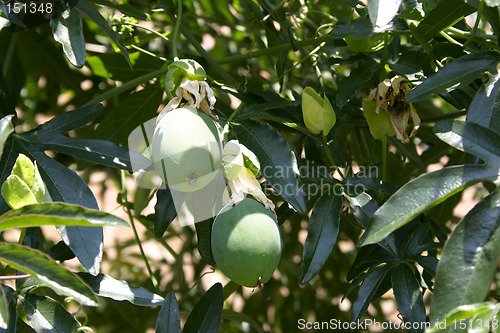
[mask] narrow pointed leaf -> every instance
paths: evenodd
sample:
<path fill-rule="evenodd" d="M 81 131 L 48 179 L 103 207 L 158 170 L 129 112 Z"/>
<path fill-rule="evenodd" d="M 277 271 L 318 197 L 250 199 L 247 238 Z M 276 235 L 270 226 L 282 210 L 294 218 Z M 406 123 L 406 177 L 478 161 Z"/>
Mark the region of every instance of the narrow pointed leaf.
<path fill-rule="evenodd" d="M 33 328 L 37 332 L 51 333 L 66 332 L 76 332 L 81 326 L 79 322 L 75 319 L 73 315 L 66 310 L 60 303 L 48 297 L 30 293 L 21 299 L 22 305 L 27 318 Z"/>
<path fill-rule="evenodd" d="M 12 121 L 13 115 L 8 115 L 0 119 L 0 156 L 1 156 L 3 152 L 4 144 L 5 144 L 7 139 L 14 129 L 13 128 Z"/>
<path fill-rule="evenodd" d="M 106 20 L 99 12 L 98 9 L 85 0 L 79 0 L 75 8 L 81 13 L 98 25 L 111 40 L 120 50 L 122 54 L 125 58 L 131 67 L 128 51 L 124 45 L 121 38 L 119 34 L 109 27 Z"/>
<path fill-rule="evenodd" d="M 147 290 L 141 287 L 132 287 L 125 281 L 118 280 L 106 274 L 99 274 L 96 276 L 86 273 L 78 273 L 79 277 L 91 287 L 98 296 L 110 298 L 118 301 L 122 301 L 126 300 L 135 305 L 142 306 L 157 306 L 162 304 L 164 300 L 162 297 Z"/>
<path fill-rule="evenodd" d="M 178 304 L 174 292 L 169 292 L 165 298 L 165 300 L 159 312 L 156 324 L 156 333 L 180 333 L 180 318 Z"/>
<path fill-rule="evenodd" d="M 442 332 L 459 333 L 486 333 L 490 332 L 490 328 L 493 328 L 492 332 L 499 332 L 498 320 L 496 323 L 491 320 L 495 320 L 495 315 L 499 312 L 500 308 L 498 305 L 490 302 L 483 302 L 479 303 L 462 305 L 455 308 L 448 313 L 446 315 L 439 323 L 431 323 L 431 328 L 426 333 Z"/>
<path fill-rule="evenodd" d="M 363 317 L 366 312 L 368 307 L 370 303 L 373 299 L 389 270 L 389 266 L 385 265 L 386 266 L 379 267 L 372 271 L 366 278 L 360 288 L 358 294 L 357 298 L 352 307 L 351 322 L 355 322 Z"/>
<path fill-rule="evenodd" d="M 183 333 L 217 333 L 221 319 L 223 304 L 223 289 L 221 283 L 216 283 L 199 299 L 190 313 L 183 328 Z"/>
<path fill-rule="evenodd" d="M 381 32 L 386 30 L 390 27 L 390 23 L 397 13 L 401 4 L 402 0 L 368 0 L 368 10 L 371 22 L 374 27 L 374 32 Z"/>
<path fill-rule="evenodd" d="M 0 298 L 3 294 L 6 304 L 7 315 L 3 314 L 2 316 L 5 325 L 0 325 L 0 333 L 16 333 L 17 309 L 17 295 L 15 291 L 11 287 L 4 285 L 0 284 Z M 2 319 L 0 319 L 0 322 L 2 322 Z"/>
<path fill-rule="evenodd" d="M 462 190 L 467 186 L 480 179 L 487 179 L 491 172 L 483 166 L 473 165 L 464 165 L 445 168 L 434 172 L 425 174 L 407 183 L 389 198 L 374 214 L 365 232 L 359 240 L 358 245 L 362 246 L 373 243 L 376 243 L 382 240 L 395 230 L 404 225 L 419 214 L 443 201 Z"/>
<path fill-rule="evenodd" d="M 0 285 L 0 330 L 5 330 L 9 327 L 8 326 L 10 315 L 9 311 L 7 298 L 3 290 L 3 285 Z"/>
<path fill-rule="evenodd" d="M 444 315 L 457 306 L 483 301 L 492 282 L 500 252 L 500 192 L 498 189 L 486 197 L 467 214 L 455 229 L 445 245 L 437 271 L 436 284 L 431 307 L 431 322 L 442 320 Z"/>
<path fill-rule="evenodd" d="M 432 94 L 437 94 L 447 92 L 467 85 L 474 80 L 481 74 L 493 68 L 499 61 L 498 53 L 490 51 L 481 51 L 466 55 L 457 59 L 441 68 L 436 73 L 429 77 L 409 93 L 406 98 L 408 102 L 417 102 Z"/>
<path fill-rule="evenodd" d="M 100 115 L 103 109 L 102 103 L 92 104 L 92 105 L 67 112 L 52 119 L 38 126 L 35 131 L 38 136 L 49 136 L 66 133 L 72 130 L 76 130 L 84 126 L 99 115 Z M 33 132 L 27 132 L 28 134 Z"/>
<path fill-rule="evenodd" d="M 419 333 L 424 331 L 426 319 L 426 315 L 423 300 L 423 295 L 421 290 L 419 281 L 416 279 L 414 271 L 406 264 L 402 263 L 396 268 L 391 277 L 394 294 L 399 311 L 402 315 L 405 323 L 411 324 L 407 330 L 409 332 Z"/>
<path fill-rule="evenodd" d="M 239 141 L 255 153 L 259 160 L 261 165 L 261 173 L 272 186 L 274 190 L 295 208 L 299 213 L 305 213 L 306 209 L 306 205 L 303 192 L 301 188 L 301 182 L 298 173 L 297 162 L 290 147 L 280 134 L 270 126 L 266 124 L 258 123 L 254 121 L 242 121 L 238 124 L 234 122 L 233 129 Z"/>
<path fill-rule="evenodd" d="M 47 156 L 43 153 L 33 152 L 33 156 L 37 161 L 40 172 L 53 201 L 63 201 L 69 203 L 81 205 L 85 207 L 98 210 L 98 206 L 95 198 L 85 182 L 75 173 Z M 103 236 L 102 227 L 58 226 L 58 230 L 63 240 L 71 249 L 85 268 L 92 274 L 95 275 L 99 273 L 102 258 Z"/>
<path fill-rule="evenodd" d="M 84 38 L 80 12 L 73 8 L 64 11 L 61 15 L 51 19 L 50 24 L 54 38 L 58 42 L 63 46 L 64 53 L 71 64 L 78 68 L 82 68 L 85 62 L 86 57 L 85 42 Z"/>
<path fill-rule="evenodd" d="M 482 85 L 475 95 L 468 111 L 467 116 L 467 121 L 473 122 L 489 128 L 497 132 L 500 132 L 500 74 L 491 75 L 487 81 Z"/>
<path fill-rule="evenodd" d="M 168 187 L 165 189 L 159 189 L 156 194 L 157 199 L 157 203 L 155 205 L 155 221 L 154 228 L 155 236 L 161 238 L 170 224 L 175 218 L 177 214 L 172 196 Z"/>
<path fill-rule="evenodd" d="M 303 257 L 298 276 L 300 283 L 304 284 L 310 281 L 322 268 L 329 256 L 336 242 L 339 230 L 340 216 L 340 212 L 342 208 L 342 197 L 325 192 L 318 200 L 315 205 L 311 216 L 308 223 L 308 234 L 304 246 Z"/>
<path fill-rule="evenodd" d="M 110 214 L 96 210 L 89 209 L 76 205 L 64 203 L 44 203 L 40 204 L 30 205 L 14 210 L 10 211 L 0 216 L 0 231 L 15 228 L 19 228 L 34 227 L 43 225 L 90 226 L 120 226 L 124 227 L 129 226 L 127 222 Z"/>
<path fill-rule="evenodd" d="M 93 306 L 97 306 L 97 299 L 91 290 L 76 276 L 66 269 L 50 259 L 42 252 L 17 244 L 8 244 L 2 242 L 0 245 L 0 260 L 16 269 L 32 275 L 48 285 L 57 293 L 61 295 L 71 296 L 84 305 Z"/>
<path fill-rule="evenodd" d="M 215 260 L 213 256 L 211 245 L 211 235 L 214 218 L 195 223 L 196 234 L 197 234 L 198 251 L 203 259 L 210 265 L 214 266 L 216 264 Z"/>

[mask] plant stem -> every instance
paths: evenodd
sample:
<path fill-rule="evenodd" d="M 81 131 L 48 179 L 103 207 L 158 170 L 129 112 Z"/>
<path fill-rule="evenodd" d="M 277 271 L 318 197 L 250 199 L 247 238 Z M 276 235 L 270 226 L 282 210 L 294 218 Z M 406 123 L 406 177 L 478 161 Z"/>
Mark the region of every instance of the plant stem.
<path fill-rule="evenodd" d="M 168 42 L 170 42 L 168 38 L 163 34 L 159 33 L 161 32 L 155 31 L 155 30 L 139 24 L 128 22 L 127 23 L 121 24 L 113 24 L 116 26 L 123 25 L 127 25 L 140 28 L 144 30 L 148 31 L 154 34 Z"/>
<path fill-rule="evenodd" d="M 216 60 L 218 64 L 224 64 L 237 62 L 272 54 L 278 53 L 291 50 L 292 48 L 291 44 L 281 44 L 276 46 L 264 49 L 253 51 L 243 54 L 228 57 L 220 58 Z M 335 38 L 329 35 L 325 35 L 323 36 L 314 38 L 295 42 L 295 47 L 302 47 L 310 45 L 318 45 L 324 42 L 331 41 L 335 39 Z"/>
<path fill-rule="evenodd" d="M 182 17 L 182 0 L 177 0 L 178 10 L 177 14 L 177 18 L 175 22 L 175 26 L 173 35 L 172 46 L 172 54 L 175 62 L 176 61 L 178 60 L 178 50 L 177 46 L 180 28 Z"/>
<path fill-rule="evenodd" d="M 24 274 L 22 275 L 16 275 L 0 276 L 0 280 L 14 280 L 28 278 L 32 276 L 29 274 Z"/>
<path fill-rule="evenodd" d="M 109 90 L 97 96 L 80 107 L 86 107 L 91 105 L 95 103 L 98 103 L 115 96 L 127 90 L 134 88 L 140 84 L 144 82 L 148 81 L 160 75 L 164 74 L 168 71 L 168 67 L 163 67 L 155 71 L 144 74 L 132 80 L 127 82 L 120 86 Z"/>
<path fill-rule="evenodd" d="M 387 148 L 387 135 L 384 135 L 382 139 L 382 150 L 383 168 L 382 182 L 387 182 L 388 167 Z"/>
<path fill-rule="evenodd" d="M 7 72 L 10 65 L 15 48 L 16 43 L 17 41 L 18 33 L 14 33 L 11 38 L 5 57 L 3 67 L 2 66 L 3 76 L 5 77 L 7 76 Z"/>
<path fill-rule="evenodd" d="M 134 234 L 135 239 L 137 243 L 142 257 L 144 261 L 150 277 L 151 282 L 157 293 L 161 293 L 159 289 L 159 284 L 156 278 L 153 273 L 146 256 L 143 248 L 134 222 L 134 218 L 129 208 L 124 204 L 124 209 L 128 215 Z M 125 170 L 120 170 L 121 183 L 122 191 L 122 198 L 127 199 L 127 190 L 125 182 Z"/>
<path fill-rule="evenodd" d="M 472 40 L 475 36 L 477 32 L 478 28 L 481 18 L 483 10 L 484 4 L 484 0 L 480 0 L 478 6 L 477 15 L 476 19 L 472 32 L 469 37 L 466 41 L 463 46 L 465 48 Z"/>
<path fill-rule="evenodd" d="M 336 166 L 336 164 L 330 151 L 328 145 L 326 136 L 322 131 L 322 144 L 324 148 L 329 162 L 332 166 Z M 343 180 L 345 177 L 340 168 L 341 167 L 336 167 L 337 171 Z"/>
<path fill-rule="evenodd" d="M 432 55 L 432 47 L 420 32 L 417 28 L 414 23 L 410 23 L 408 26 L 413 36 L 422 47 L 427 54 Z"/>

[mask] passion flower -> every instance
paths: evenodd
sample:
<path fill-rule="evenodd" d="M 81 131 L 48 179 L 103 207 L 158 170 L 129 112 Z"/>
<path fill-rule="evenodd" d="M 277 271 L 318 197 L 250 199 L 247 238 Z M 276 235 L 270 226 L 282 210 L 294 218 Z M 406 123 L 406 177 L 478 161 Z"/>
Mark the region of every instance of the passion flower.
<path fill-rule="evenodd" d="M 220 270 L 234 282 L 247 287 L 256 287 L 269 281 L 277 267 L 281 256 L 281 239 L 279 229 L 274 215 L 261 204 L 250 198 L 246 198 L 234 207 L 226 206 L 217 216 L 212 227 L 211 242 L 212 251 L 216 263 Z"/>
<path fill-rule="evenodd" d="M 183 192 L 191 192 L 199 190 L 210 183 L 221 167 L 222 151 L 218 130 L 213 120 L 205 114 L 199 112 L 193 107 L 181 107 L 164 114 L 157 124 L 152 139 L 152 157 L 155 169 L 169 186 L 175 190 Z"/>

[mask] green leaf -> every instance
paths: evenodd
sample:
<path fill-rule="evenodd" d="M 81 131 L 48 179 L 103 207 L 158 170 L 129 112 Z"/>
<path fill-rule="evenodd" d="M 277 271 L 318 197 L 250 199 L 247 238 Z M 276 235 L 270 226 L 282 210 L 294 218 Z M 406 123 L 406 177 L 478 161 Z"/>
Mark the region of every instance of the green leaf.
<path fill-rule="evenodd" d="M 124 45 L 120 36 L 120 35 L 109 27 L 106 21 L 96 8 L 89 3 L 85 0 L 79 0 L 75 8 L 77 10 L 81 13 L 98 25 L 111 40 L 120 50 L 122 54 L 125 58 L 131 67 L 128 51 Z"/>
<path fill-rule="evenodd" d="M 48 136 L 52 136 L 56 134 L 61 134 L 81 128 L 87 124 L 102 113 L 103 107 L 101 103 L 96 103 L 89 106 L 66 112 L 38 126 L 34 131 L 39 137 Z"/>
<path fill-rule="evenodd" d="M 4 3 L 0 3 L 0 9 L 11 23 L 18 25 L 26 29 L 26 25 L 24 24 L 22 20 L 20 20 L 17 16 L 13 14 L 13 10 L 8 9 Z"/>
<path fill-rule="evenodd" d="M 11 287 L 4 285 L 0 284 L 0 297 L 5 301 L 7 314 L 2 313 L 0 320 L 0 333 L 16 333 L 17 309 L 17 293 Z"/>
<path fill-rule="evenodd" d="M 59 241 L 59 242 L 51 247 L 47 253 L 47 255 L 54 259 L 55 260 L 61 262 L 72 259 L 76 256 L 75 255 L 72 251 L 64 242 L 65 241 Z"/>
<path fill-rule="evenodd" d="M 7 203 L 11 208 L 17 209 L 22 207 L 26 205 L 30 205 L 35 204 L 38 202 L 35 196 L 27 184 L 16 175 L 12 173 L 2 185 L 2 196 Z"/>
<path fill-rule="evenodd" d="M 2 155 L 4 146 L 8 137 L 14 130 L 12 122 L 13 115 L 7 115 L 0 119 L 0 156 Z"/>
<path fill-rule="evenodd" d="M 177 215 L 177 214 L 172 196 L 168 187 L 165 189 L 159 189 L 156 194 L 157 201 L 155 205 L 155 219 L 154 230 L 156 238 L 162 238 L 167 228 Z"/>
<path fill-rule="evenodd" d="M 328 34 L 334 38 L 344 38 L 348 36 L 352 36 L 357 38 L 368 37 L 375 35 L 374 34 L 373 28 L 371 24 L 367 22 L 362 18 L 357 18 L 347 23 L 341 24 L 336 25 Z"/>
<path fill-rule="evenodd" d="M 499 312 L 500 308 L 497 304 L 486 302 L 458 306 L 448 313 L 440 322 L 432 323 L 431 329 L 427 330 L 426 333 L 443 332 L 457 333 L 460 332 L 486 333 L 490 332 L 490 328 L 495 329 L 496 325 L 498 333 L 498 321 L 494 324 L 495 315 Z"/>
<path fill-rule="evenodd" d="M 17 244 L 8 244 L 0 241 L 0 260 L 16 269 L 27 273 L 36 277 L 54 290 L 58 294 L 72 297 L 79 302 L 88 306 L 97 306 L 97 299 L 93 293 L 79 278 L 69 271 L 47 257 L 47 255 L 39 251 Z"/>
<path fill-rule="evenodd" d="M 156 86 L 149 85 L 142 90 L 133 93 L 121 100 L 116 107 L 111 110 L 106 116 L 97 129 L 96 135 L 101 138 L 107 140 L 126 146 L 128 145 L 128 137 L 133 130 L 147 121 L 157 116 L 158 105 L 161 103 L 162 93 Z"/>
<path fill-rule="evenodd" d="M 466 4 L 464 0 L 441 0 L 433 10 L 425 16 L 418 26 L 420 33 L 427 41 L 439 34 L 439 32 L 452 25 L 462 18 L 474 12 L 474 8 Z"/>
<path fill-rule="evenodd" d="M 8 328 L 9 318 L 10 320 L 10 314 L 9 310 L 8 303 L 6 296 L 4 293 L 3 285 L 0 285 L 0 330 L 4 330 Z"/>
<path fill-rule="evenodd" d="M 188 317 L 184 326 L 183 331 L 185 333 L 217 333 L 221 319 L 223 304 L 223 289 L 221 283 L 216 283 L 200 298 L 193 308 Z"/>
<path fill-rule="evenodd" d="M 251 121 L 240 121 L 240 123 L 233 123 L 233 129 L 239 141 L 255 153 L 261 164 L 261 173 L 272 186 L 274 190 L 295 208 L 299 213 L 305 213 L 306 209 L 306 205 L 298 172 L 296 159 L 289 145 L 278 132 L 268 125 Z"/>
<path fill-rule="evenodd" d="M 53 201 L 61 201 L 69 203 L 76 204 L 92 209 L 99 209 L 95 198 L 85 182 L 75 173 L 44 154 L 39 152 L 33 152 L 33 157 L 37 160 L 42 177 Z M 98 274 L 102 257 L 103 237 L 102 227 L 57 226 L 57 228 L 63 240 L 71 249 L 85 268 L 93 275 Z"/>
<path fill-rule="evenodd" d="M 310 218 L 308 223 L 307 232 L 307 237 L 304 245 L 303 258 L 302 262 L 300 266 L 298 279 L 301 284 L 305 284 L 311 280 L 322 268 L 329 256 L 336 242 L 339 230 L 340 214 L 342 207 L 342 196 L 332 195 L 327 192 L 320 197 L 315 204 Z"/>
<path fill-rule="evenodd" d="M 378 206 L 377 202 L 368 194 L 364 192 L 359 195 L 355 197 L 348 196 L 347 194 L 344 194 L 348 202 L 350 208 L 357 221 L 364 227 L 366 228 L 374 212 L 377 210 Z"/>
<path fill-rule="evenodd" d="M 133 6 L 125 3 L 121 4 L 116 3 L 108 0 L 93 0 L 92 3 L 97 3 L 104 6 L 109 8 L 113 8 L 118 10 L 125 15 L 136 18 L 138 19 L 147 21 L 148 19 L 148 15 L 142 11 L 133 7 Z"/>
<path fill-rule="evenodd" d="M 434 206 L 462 190 L 473 182 L 479 179 L 485 179 L 492 173 L 482 166 L 469 165 L 445 168 L 431 173 L 427 173 L 407 183 L 389 198 L 374 214 L 365 232 L 358 242 L 358 246 L 362 246 L 381 241 L 392 232 L 407 223 L 417 215 Z"/>
<path fill-rule="evenodd" d="M 368 5 L 368 12 L 375 32 L 382 32 L 390 28 L 390 23 L 396 15 L 403 0 L 368 0 L 367 7 Z"/>
<path fill-rule="evenodd" d="M 349 76 L 344 78 L 340 81 L 336 97 L 336 105 L 340 107 L 348 103 L 355 95 L 359 90 L 364 82 L 370 79 L 378 65 L 376 62 L 370 59 L 369 61 L 365 61 L 361 62 L 358 68 L 352 70 Z"/>
<path fill-rule="evenodd" d="M 396 302 L 400 313 L 402 314 L 404 322 L 410 324 L 408 331 L 411 332 L 423 332 L 425 327 L 426 317 L 425 309 L 423 301 L 423 295 L 421 290 L 419 281 L 416 279 L 414 271 L 406 264 L 402 262 L 395 270 L 392 274 L 392 285 Z"/>
<path fill-rule="evenodd" d="M 500 140 L 500 133 L 472 122 L 468 122 L 457 120 L 446 120 L 438 123 L 434 126 L 434 132 L 441 140 L 453 147 L 461 151 L 478 156 L 486 162 L 493 172 L 500 169 Z"/>
<path fill-rule="evenodd" d="M 50 24 L 54 38 L 58 42 L 63 46 L 63 50 L 67 58 L 71 64 L 78 68 L 82 68 L 84 66 L 86 57 L 85 42 L 84 38 L 80 12 L 75 7 L 64 11 L 61 15 L 51 19 Z"/>
<path fill-rule="evenodd" d="M 490 75 L 488 79 L 480 88 L 475 95 L 468 110 L 467 117 L 467 121 L 477 123 L 485 127 L 487 127 L 497 132 L 500 132 L 500 74 Z"/>
<path fill-rule="evenodd" d="M 371 271 L 364 281 L 359 290 L 357 298 L 352 307 L 351 322 L 356 322 L 361 319 L 364 315 L 370 303 L 373 299 L 378 289 L 384 280 L 388 272 L 390 267 L 387 265 L 383 265 Z"/>
<path fill-rule="evenodd" d="M 492 282 L 500 252 L 500 192 L 498 189 L 486 197 L 471 210 L 456 227 L 445 245 L 437 271 L 436 286 L 432 300 L 431 315 L 432 322 L 443 320 L 443 316 L 457 306 L 483 301 Z M 456 274 L 457 270 L 461 274 Z"/>
<path fill-rule="evenodd" d="M 48 297 L 30 293 L 20 299 L 27 318 L 33 328 L 37 332 L 51 333 L 64 332 L 76 332 L 82 326 L 74 317 L 71 313 L 70 313 L 58 302 Z"/>
<path fill-rule="evenodd" d="M 195 223 L 196 234 L 197 234 L 198 251 L 203 259 L 208 263 L 206 264 L 212 265 L 212 266 L 216 264 L 212 251 L 211 246 L 211 237 L 212 227 L 214 220 L 214 218 Z"/>
<path fill-rule="evenodd" d="M 122 301 L 126 300 L 135 305 L 142 306 L 157 306 L 163 304 L 164 299 L 160 296 L 149 291 L 141 287 L 132 287 L 125 281 L 117 280 L 106 274 L 99 274 L 95 276 L 88 273 L 78 273 L 78 276 L 91 287 L 98 296 L 110 298 L 117 301 Z"/>
<path fill-rule="evenodd" d="M 23 228 L 40 226 L 44 225 L 89 226 L 117 226 L 128 227 L 128 223 L 121 219 L 110 214 L 96 210 L 85 208 L 81 206 L 65 203 L 44 203 L 25 206 L 21 208 L 10 211 L 0 216 L 0 231 L 15 228 Z"/>
<path fill-rule="evenodd" d="M 174 292 L 169 292 L 166 296 L 163 304 L 158 315 L 156 326 L 156 333 L 180 333 L 180 318 L 178 304 Z"/>
<path fill-rule="evenodd" d="M 490 51 L 481 51 L 472 53 L 459 58 L 439 69 L 436 73 L 429 77 L 407 95 L 406 100 L 409 102 L 415 102 L 423 99 L 431 94 L 437 94 L 451 91 L 467 85 L 474 80 L 481 74 L 486 71 L 491 70 L 499 61 L 498 53 Z"/>

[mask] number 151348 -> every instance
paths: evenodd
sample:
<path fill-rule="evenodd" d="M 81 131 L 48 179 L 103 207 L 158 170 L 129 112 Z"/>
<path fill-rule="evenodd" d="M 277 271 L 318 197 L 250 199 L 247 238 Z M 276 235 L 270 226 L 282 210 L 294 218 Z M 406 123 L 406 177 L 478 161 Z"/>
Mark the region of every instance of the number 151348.
<path fill-rule="evenodd" d="M 38 3 L 34 2 L 13 2 L 6 4 L 8 11 L 15 14 L 24 13 L 29 13 L 33 14 L 38 13 L 52 13 L 53 9 L 53 4 L 49 2 L 42 2 Z"/>

